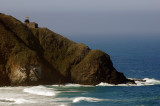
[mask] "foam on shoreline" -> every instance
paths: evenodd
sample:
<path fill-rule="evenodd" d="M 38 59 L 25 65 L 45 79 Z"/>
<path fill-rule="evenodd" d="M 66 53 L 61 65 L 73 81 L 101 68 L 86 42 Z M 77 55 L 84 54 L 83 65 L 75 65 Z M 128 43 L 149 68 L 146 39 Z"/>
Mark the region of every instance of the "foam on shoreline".
<path fill-rule="evenodd" d="M 106 99 L 102 99 L 90 97 L 78 97 L 74 98 L 72 102 L 75 103 L 81 102 L 82 101 L 91 102 L 95 102 L 106 101 Z"/>
<path fill-rule="evenodd" d="M 136 81 L 134 82 L 137 84 L 116 84 L 118 85 L 110 84 L 102 82 L 99 84 L 95 86 L 146 86 L 155 85 L 159 85 L 160 84 L 160 80 L 158 80 L 151 78 L 153 79 L 149 78 L 145 78 L 140 80 L 132 78 L 128 78 Z"/>
<path fill-rule="evenodd" d="M 25 88 L 23 91 L 27 93 L 38 95 L 47 96 L 56 96 L 56 94 L 57 92 L 52 89 L 42 86 L 35 86 L 33 87 Z"/>
<path fill-rule="evenodd" d="M 3 102 L 7 102 L 11 104 L 17 104 L 30 103 L 36 103 L 34 101 L 28 100 L 21 98 L 0 98 L 0 101 Z"/>

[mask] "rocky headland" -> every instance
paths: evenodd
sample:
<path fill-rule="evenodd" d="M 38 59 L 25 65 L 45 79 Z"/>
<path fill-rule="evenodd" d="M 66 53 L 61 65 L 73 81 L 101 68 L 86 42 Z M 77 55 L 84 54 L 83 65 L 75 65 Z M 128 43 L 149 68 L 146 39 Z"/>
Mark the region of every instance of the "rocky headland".
<path fill-rule="evenodd" d="M 109 55 L 100 50 L 92 50 L 87 46 L 83 44 L 79 44 L 64 37 L 46 28 L 29 28 L 23 23 L 11 16 L 0 13 L 0 86 L 15 86 L 49 84 L 59 84 L 72 83 L 94 85 L 98 84 L 101 82 L 105 82 L 110 84 L 133 83 L 135 82 L 126 78 L 123 73 L 118 72 L 113 66 L 112 62 Z"/>

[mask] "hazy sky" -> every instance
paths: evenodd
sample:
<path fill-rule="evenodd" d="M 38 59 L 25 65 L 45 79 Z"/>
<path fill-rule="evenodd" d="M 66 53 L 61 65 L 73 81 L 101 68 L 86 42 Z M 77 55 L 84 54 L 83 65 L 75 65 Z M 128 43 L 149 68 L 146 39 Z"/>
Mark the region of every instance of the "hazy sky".
<path fill-rule="evenodd" d="M 89 35 L 97 34 L 101 35 L 106 34 L 160 34 L 160 0 L 0 0 L 0 12 L 11 15 L 24 22 L 24 18 L 27 14 L 30 18 L 30 21 L 36 21 L 40 26 L 47 27 L 52 30 L 58 33 L 63 34 L 70 35 L 68 34 L 75 35 Z"/>

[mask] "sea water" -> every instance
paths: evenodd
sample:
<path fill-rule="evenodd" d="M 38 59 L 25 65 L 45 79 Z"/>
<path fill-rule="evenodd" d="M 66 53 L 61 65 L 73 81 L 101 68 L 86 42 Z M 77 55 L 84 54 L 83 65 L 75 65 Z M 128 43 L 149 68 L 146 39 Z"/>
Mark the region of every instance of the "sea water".
<path fill-rule="evenodd" d="M 29 106 L 27 105 L 34 106 L 160 106 L 160 73 L 159 75 L 160 69 L 160 40 L 159 35 L 155 35 L 148 37 L 135 37 L 113 38 L 115 37 L 109 38 L 106 37 L 98 38 L 98 34 L 96 38 L 93 37 L 92 39 L 88 37 L 80 39 L 74 38 L 70 38 L 73 40 L 80 43 L 81 42 L 87 45 L 93 49 L 100 49 L 104 51 L 110 55 L 112 61 L 114 66 L 118 71 L 123 72 L 125 76 L 132 79 L 134 78 L 146 80 L 146 82 L 136 81 L 137 85 L 131 84 L 123 84 L 115 85 L 104 83 L 103 82 L 95 86 L 87 85 L 72 84 L 60 85 L 48 85 L 30 86 L 8 87 L 0 87 L 0 105 L 3 106 L 7 105 L 22 106 Z"/>

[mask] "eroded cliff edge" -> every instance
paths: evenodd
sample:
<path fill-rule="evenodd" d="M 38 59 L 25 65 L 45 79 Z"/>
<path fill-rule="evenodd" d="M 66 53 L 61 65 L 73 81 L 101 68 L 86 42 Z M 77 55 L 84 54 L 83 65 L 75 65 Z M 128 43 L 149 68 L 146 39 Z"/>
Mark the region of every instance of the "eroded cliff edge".
<path fill-rule="evenodd" d="M 84 84 L 95 85 L 101 82 L 106 82 L 112 84 L 117 84 L 131 82 L 135 81 L 128 80 L 123 74 L 119 72 L 114 68 L 111 60 L 109 55 L 100 50 L 92 50 L 87 46 L 83 44 L 79 44 L 68 39 L 58 34 L 53 32 L 46 28 L 29 28 L 21 22 L 13 17 L 0 13 L 0 86 L 8 86 L 27 85 L 50 84 L 58 84 L 73 83 Z"/>

